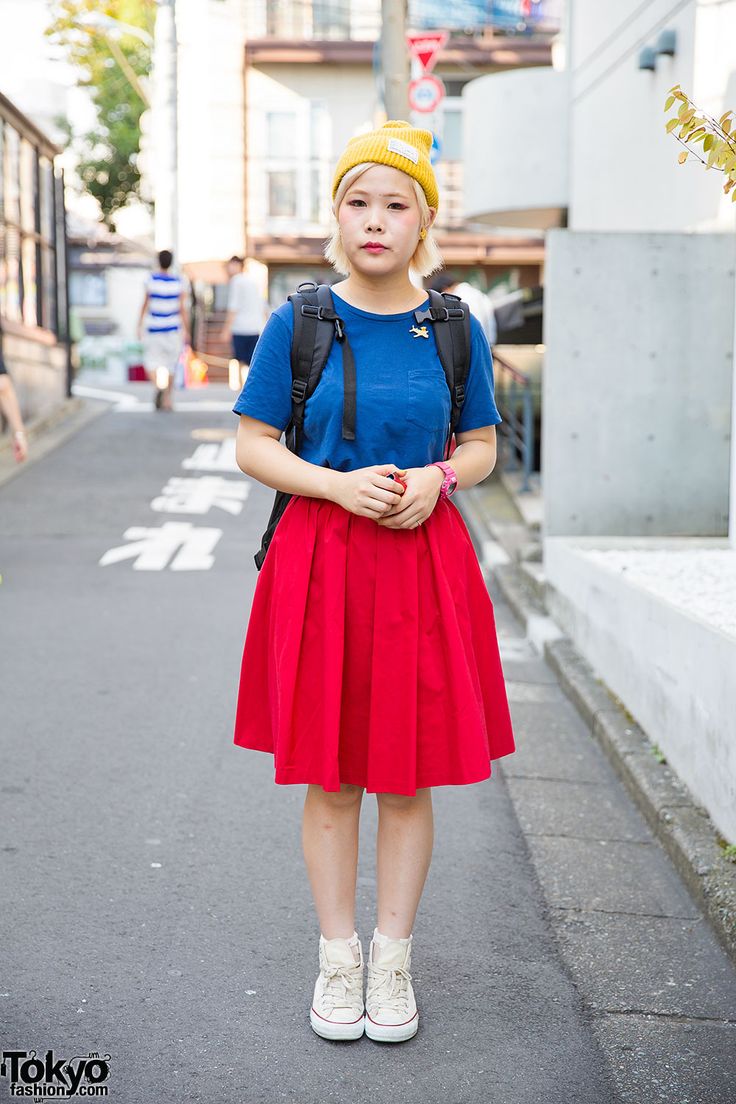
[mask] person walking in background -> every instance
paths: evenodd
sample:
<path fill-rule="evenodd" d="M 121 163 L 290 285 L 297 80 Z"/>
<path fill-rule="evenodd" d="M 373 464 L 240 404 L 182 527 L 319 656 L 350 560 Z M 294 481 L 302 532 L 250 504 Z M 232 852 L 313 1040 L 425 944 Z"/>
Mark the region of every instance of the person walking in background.
<path fill-rule="evenodd" d="M 145 369 L 155 388 L 155 409 L 173 410 L 172 396 L 175 368 L 184 346 L 191 343 L 187 315 L 187 295 L 182 278 L 170 273 L 174 255 L 168 250 L 163 250 L 158 253 L 159 268 L 148 277 L 138 325 L 138 337 L 143 340 Z"/>
<path fill-rule="evenodd" d="M 492 358 L 484 330 L 471 312 L 469 363 L 454 452 L 448 464 L 451 397 L 438 351 L 427 292 L 411 283 L 410 270 L 425 278 L 443 265 L 432 229 L 440 198 L 429 155 L 433 134 L 403 121 L 388 121 L 383 127 L 351 139 L 336 165 L 331 194 L 335 225 L 324 256 L 345 279 L 329 288 L 335 311 L 322 316 L 340 328 L 316 387 L 307 401 L 298 456 L 279 442 L 292 417 L 291 345 L 295 328 L 291 301 L 276 308 L 265 327 L 234 410 L 240 417 L 236 438 L 236 462 L 248 476 L 291 496 L 274 531 L 257 580 L 242 656 L 234 736 L 236 746 L 273 753 L 276 784 L 306 784 L 301 841 L 319 921 L 319 970 L 312 997 L 310 1024 L 318 1035 L 333 1040 L 405 1041 L 417 1033 L 419 1015 L 410 973 L 413 927 L 433 849 L 432 787 L 473 784 L 491 776 L 491 762 L 515 751 L 492 603 L 470 534 L 451 496 L 457 487 L 470 488 L 491 474 L 496 460 L 496 425 L 502 420 L 494 402 Z M 367 958 L 367 989 L 363 1001 L 363 948 L 354 924 L 360 813 L 364 792 L 376 793 L 379 815 L 377 843 L 377 921 Z"/>
<path fill-rule="evenodd" d="M 19 463 L 25 461 L 28 453 L 27 438 L 20 408 L 14 386 L 5 366 L 2 349 L 2 330 L 0 330 L 0 409 L 9 423 L 12 434 L 13 452 L 15 461 Z"/>
<path fill-rule="evenodd" d="M 460 282 L 454 277 L 447 273 L 441 273 L 431 281 L 431 287 L 440 292 L 449 292 L 458 296 L 469 305 L 472 314 L 476 316 L 481 324 L 491 347 L 495 344 L 497 337 L 497 329 L 495 315 L 492 305 L 487 295 L 475 286 L 464 281 Z"/>
<path fill-rule="evenodd" d="M 229 280 L 227 313 L 222 332 L 223 341 L 232 341 L 232 356 L 242 364 L 249 366 L 254 349 L 266 319 L 267 304 L 261 293 L 260 287 L 256 279 L 244 269 L 244 259 L 234 254 L 226 264 Z"/>

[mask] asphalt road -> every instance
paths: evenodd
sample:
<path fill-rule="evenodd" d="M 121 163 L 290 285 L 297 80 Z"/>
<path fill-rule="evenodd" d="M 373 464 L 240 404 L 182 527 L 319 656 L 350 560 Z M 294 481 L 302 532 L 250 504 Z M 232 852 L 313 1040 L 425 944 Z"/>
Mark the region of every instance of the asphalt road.
<path fill-rule="evenodd" d="M 483 784 L 435 789 L 435 852 L 415 928 L 412 972 L 421 1016 L 419 1034 L 407 1044 L 330 1043 L 314 1035 L 307 1018 L 316 973 L 318 930 L 301 851 L 301 811 L 306 787 L 274 785 L 272 756 L 232 745 L 239 661 L 257 572 L 253 560 L 274 494 L 227 465 L 236 419 L 222 390 L 223 407 L 154 414 L 147 403 L 112 405 L 0 488 L 1 828 L 0 1046 L 65 1059 L 92 1054 L 109 1055 L 109 1101 L 239 1104 L 362 1102 L 606 1104 L 635 1099 L 633 1075 L 614 1063 L 550 923 L 547 901 L 502 765 Z M 494 593 L 507 677 L 528 691 L 515 696 L 520 717 L 537 702 L 535 726 L 559 704 L 549 671 L 532 654 L 504 602 Z M 376 802 L 366 794 L 362 813 L 357 925 L 366 949 L 374 923 Z M 205 479 L 194 499 L 178 480 Z M 0 1077 L 0 1099 L 10 1099 L 7 1078 Z"/>

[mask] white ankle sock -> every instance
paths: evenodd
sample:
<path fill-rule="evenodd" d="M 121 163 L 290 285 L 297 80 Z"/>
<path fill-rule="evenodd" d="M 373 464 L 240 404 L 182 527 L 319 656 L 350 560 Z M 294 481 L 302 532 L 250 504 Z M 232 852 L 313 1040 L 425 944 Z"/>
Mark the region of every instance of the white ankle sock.
<path fill-rule="evenodd" d="M 377 927 L 374 930 L 373 941 L 382 946 L 389 941 L 398 942 L 404 945 L 408 944 L 412 936 L 399 938 L 389 937 L 380 932 Z"/>
<path fill-rule="evenodd" d="M 358 932 L 354 930 L 353 935 L 345 940 L 352 951 L 354 959 L 356 963 L 360 963 L 359 937 Z M 344 937 L 335 937 L 335 939 L 344 939 Z M 325 940 L 325 942 L 333 942 L 334 940 Z M 324 938 L 323 933 L 321 933 L 323 938 Z"/>

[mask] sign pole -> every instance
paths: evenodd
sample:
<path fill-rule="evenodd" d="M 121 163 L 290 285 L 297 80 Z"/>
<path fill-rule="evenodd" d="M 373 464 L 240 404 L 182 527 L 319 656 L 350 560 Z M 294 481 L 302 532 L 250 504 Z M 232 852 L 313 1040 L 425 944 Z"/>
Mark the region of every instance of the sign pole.
<path fill-rule="evenodd" d="M 409 112 L 408 95 L 409 67 L 405 44 L 407 12 L 408 0 L 382 0 L 381 61 L 383 72 L 384 98 L 387 119 L 406 119 Z"/>

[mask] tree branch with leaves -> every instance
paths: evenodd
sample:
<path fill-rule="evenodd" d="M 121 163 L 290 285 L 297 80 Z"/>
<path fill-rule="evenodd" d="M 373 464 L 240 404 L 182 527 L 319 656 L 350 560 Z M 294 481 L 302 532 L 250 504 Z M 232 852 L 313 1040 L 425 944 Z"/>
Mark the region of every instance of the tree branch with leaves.
<path fill-rule="evenodd" d="M 726 111 L 718 121 L 705 113 L 699 114 L 696 106 L 677 84 L 670 89 L 664 108 L 665 113 L 678 103 L 677 115 L 667 121 L 665 128 L 668 133 L 674 133 L 678 141 L 687 148 L 677 157 L 680 164 L 686 163 L 690 153 L 708 169 L 715 168 L 725 173 L 727 177 L 723 187 L 724 194 L 731 192 L 731 202 L 736 201 L 736 137 L 730 133 L 733 122 L 733 110 Z M 689 142 L 699 143 L 706 158 L 690 147 Z"/>

